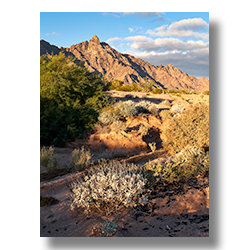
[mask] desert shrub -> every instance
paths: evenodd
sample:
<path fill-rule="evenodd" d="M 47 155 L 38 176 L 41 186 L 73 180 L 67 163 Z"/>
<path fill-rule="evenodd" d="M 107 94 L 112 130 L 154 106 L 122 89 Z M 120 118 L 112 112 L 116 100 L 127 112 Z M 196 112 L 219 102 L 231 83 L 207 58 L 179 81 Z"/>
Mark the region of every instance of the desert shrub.
<path fill-rule="evenodd" d="M 148 110 L 151 114 L 158 115 L 159 111 L 159 110 L 155 105 L 151 105 L 148 109 Z"/>
<path fill-rule="evenodd" d="M 189 144 L 196 147 L 203 148 L 209 148 L 209 106 L 205 103 L 198 103 L 189 107 L 182 112 L 181 116 L 177 116 L 173 117 L 169 116 L 169 118 L 163 120 L 163 124 L 161 134 L 161 138 L 163 143 L 163 147 L 171 154 L 175 154 L 185 148 Z"/>
<path fill-rule="evenodd" d="M 163 90 L 161 89 L 156 88 L 152 90 L 151 93 L 156 94 L 162 94 L 163 92 Z"/>
<path fill-rule="evenodd" d="M 171 89 L 166 89 L 165 88 L 164 93 L 168 93 L 176 95 L 181 96 L 181 94 L 197 94 L 198 92 L 191 90 L 187 89 L 183 90 Z"/>
<path fill-rule="evenodd" d="M 153 87 L 155 83 L 153 80 L 145 78 L 143 78 L 143 81 L 139 83 L 139 88 L 144 92 L 149 92 L 153 90 Z"/>
<path fill-rule="evenodd" d="M 92 129 L 97 120 L 99 110 L 109 102 L 105 92 L 109 87 L 109 83 L 96 74 L 92 74 L 81 64 L 75 64 L 73 58 L 67 57 L 61 53 L 59 55 L 49 56 L 41 56 L 40 59 L 40 137 L 41 145 L 47 145 L 64 146 L 65 142 L 70 141 L 82 135 L 83 132 Z"/>
<path fill-rule="evenodd" d="M 106 161 L 100 161 L 98 167 L 92 169 L 85 175 L 84 179 L 80 179 L 72 183 L 72 195 L 71 197 L 73 201 L 71 205 L 71 209 L 80 208 L 84 209 L 84 212 L 87 213 L 96 208 L 102 211 L 109 215 L 112 211 L 116 212 L 123 207 L 135 207 L 139 205 L 145 205 L 147 198 L 144 192 L 144 188 L 147 181 L 141 174 L 134 170 L 132 165 L 124 164 L 113 161 L 108 162 Z"/>
<path fill-rule="evenodd" d="M 171 118 L 172 117 L 170 112 L 167 110 L 162 110 L 159 114 L 159 116 L 163 119 L 161 120 L 166 120 Z"/>
<path fill-rule="evenodd" d="M 209 95 L 209 90 L 205 91 L 202 93 L 205 95 Z"/>
<path fill-rule="evenodd" d="M 114 81 L 113 79 L 111 86 L 110 84 L 110 89 L 113 90 L 120 90 L 118 89 L 124 85 L 124 82 L 120 80 L 116 79 Z"/>
<path fill-rule="evenodd" d="M 158 109 L 155 105 L 148 101 L 140 101 L 140 102 L 135 104 L 135 107 L 137 111 L 137 113 L 147 113 L 158 114 Z"/>
<path fill-rule="evenodd" d="M 103 109 L 100 114 L 98 118 L 98 119 L 101 123 L 105 125 L 109 125 L 118 120 L 119 120 L 119 116 L 118 115 L 115 111 L 113 107 L 107 107 Z"/>
<path fill-rule="evenodd" d="M 72 153 L 72 158 L 69 164 L 69 168 L 72 169 L 77 170 L 75 171 L 80 171 L 84 169 L 90 165 L 90 160 L 92 156 L 89 150 L 86 151 L 83 146 L 81 149 L 74 149 Z"/>
<path fill-rule="evenodd" d="M 148 144 L 152 152 L 155 152 L 156 148 L 156 144 L 157 143 L 153 142 Z"/>
<path fill-rule="evenodd" d="M 137 112 L 135 107 L 135 103 L 133 101 L 129 100 L 124 102 L 120 101 L 117 103 L 115 103 L 114 108 L 115 113 L 117 113 L 120 119 L 123 119 L 127 117 L 133 117 Z"/>
<path fill-rule="evenodd" d="M 117 79 L 113 80 L 111 85 L 110 88 L 112 90 L 124 91 L 128 92 L 133 91 L 140 91 L 142 90 L 139 86 L 138 87 L 136 83 L 132 83 L 131 85 L 124 85 L 124 82 Z"/>
<path fill-rule="evenodd" d="M 165 100 L 161 102 L 161 106 L 162 105 L 170 106 L 171 105 L 170 101 L 166 100 Z"/>
<path fill-rule="evenodd" d="M 126 128 L 126 125 L 123 121 L 117 120 L 113 122 L 110 126 L 111 131 L 116 132 L 123 130 Z"/>
<path fill-rule="evenodd" d="M 117 225 L 114 221 L 110 220 L 107 220 L 105 221 L 101 224 L 95 224 L 93 227 L 92 233 L 95 234 L 104 234 L 106 236 L 112 236 L 116 231 L 118 226 Z"/>
<path fill-rule="evenodd" d="M 171 107 L 171 112 L 175 115 L 179 113 L 179 114 L 183 112 L 184 110 L 184 109 L 181 104 L 176 104 Z"/>
<path fill-rule="evenodd" d="M 145 126 L 141 124 L 138 131 L 141 135 L 142 136 L 146 136 L 148 134 L 148 130 Z"/>
<path fill-rule="evenodd" d="M 174 181 L 178 181 L 198 174 L 203 174 L 209 170 L 209 152 L 205 153 L 205 151 L 188 145 L 183 150 L 178 153 L 172 162 L 164 163 L 149 163 L 145 166 L 143 170 L 149 181 L 152 184 L 158 181 L 167 181 L 171 183 Z"/>
<path fill-rule="evenodd" d="M 127 153 L 121 149 L 116 148 L 111 150 L 107 149 L 102 152 L 98 154 L 98 160 L 105 159 L 103 160 L 108 160 L 112 159 L 116 157 L 123 157 L 127 155 Z"/>
<path fill-rule="evenodd" d="M 53 171 L 59 164 L 57 159 L 54 154 L 54 149 L 51 145 L 46 151 L 46 149 L 44 146 L 40 151 L 40 164 L 46 167 L 47 172 L 49 173 L 53 172 Z"/>

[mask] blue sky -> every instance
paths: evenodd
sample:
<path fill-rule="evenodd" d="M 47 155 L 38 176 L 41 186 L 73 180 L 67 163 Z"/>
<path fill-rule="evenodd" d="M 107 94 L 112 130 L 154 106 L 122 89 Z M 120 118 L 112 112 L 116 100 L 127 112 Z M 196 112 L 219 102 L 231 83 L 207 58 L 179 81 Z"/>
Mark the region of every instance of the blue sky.
<path fill-rule="evenodd" d="M 68 47 L 86 40 L 90 40 L 94 34 L 98 36 L 101 42 L 106 42 L 118 51 L 122 53 L 127 53 L 147 61 L 154 65 L 163 65 L 172 64 L 184 72 L 197 77 L 209 77 L 209 12 L 104 12 L 40 12 L 40 39 L 44 39 L 50 43 L 59 47 Z"/>

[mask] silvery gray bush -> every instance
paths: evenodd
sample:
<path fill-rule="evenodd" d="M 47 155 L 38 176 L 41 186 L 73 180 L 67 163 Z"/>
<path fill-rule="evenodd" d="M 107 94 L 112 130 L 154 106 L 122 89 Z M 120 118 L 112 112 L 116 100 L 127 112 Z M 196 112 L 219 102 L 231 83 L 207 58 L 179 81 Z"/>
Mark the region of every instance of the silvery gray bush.
<path fill-rule="evenodd" d="M 103 160 L 96 169 L 92 169 L 89 173 L 85 175 L 84 179 L 75 180 L 72 184 L 72 195 L 71 197 L 73 201 L 71 205 L 71 209 L 79 208 L 83 208 L 85 213 L 89 213 L 94 207 L 108 214 L 112 211 L 116 211 L 123 207 L 135 207 L 138 205 L 145 205 L 148 200 L 146 195 L 143 195 L 145 185 L 147 181 L 141 174 L 137 172 L 133 165 L 125 164 L 114 161 L 107 162 Z"/>
<path fill-rule="evenodd" d="M 114 108 L 117 113 L 118 113 L 121 118 L 132 117 L 135 115 L 136 115 L 137 112 L 135 107 L 135 103 L 133 101 L 129 100 L 129 101 L 122 102 L 122 101 L 119 102 L 114 105 Z"/>
<path fill-rule="evenodd" d="M 106 110 L 106 111 L 101 113 L 98 118 L 98 119 L 101 123 L 105 125 L 109 125 L 113 123 L 115 121 L 119 120 L 119 118 L 117 114 L 113 112 L 115 111 L 111 110 Z"/>

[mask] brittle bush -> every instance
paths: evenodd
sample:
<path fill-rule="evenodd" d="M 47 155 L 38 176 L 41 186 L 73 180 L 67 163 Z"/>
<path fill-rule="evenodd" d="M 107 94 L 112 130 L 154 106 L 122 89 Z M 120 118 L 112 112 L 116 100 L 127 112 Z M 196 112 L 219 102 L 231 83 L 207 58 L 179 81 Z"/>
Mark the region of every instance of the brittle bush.
<path fill-rule="evenodd" d="M 209 170 L 209 153 L 201 149 L 188 145 L 176 155 L 173 161 L 164 163 L 156 163 L 150 162 L 143 167 L 143 173 L 147 178 L 150 184 L 153 184 L 158 181 L 167 181 L 171 183 L 175 181 L 179 181 L 182 179 L 188 178 L 193 175 L 199 174 L 203 174 Z"/>
<path fill-rule="evenodd" d="M 161 134 L 162 143 L 164 148 L 168 151 L 170 155 L 173 155 L 185 148 L 188 145 L 206 149 L 209 148 L 209 104 L 203 103 L 197 103 L 192 106 L 188 107 L 185 111 L 182 112 L 180 116 L 168 116 L 164 117 L 162 129 Z"/>

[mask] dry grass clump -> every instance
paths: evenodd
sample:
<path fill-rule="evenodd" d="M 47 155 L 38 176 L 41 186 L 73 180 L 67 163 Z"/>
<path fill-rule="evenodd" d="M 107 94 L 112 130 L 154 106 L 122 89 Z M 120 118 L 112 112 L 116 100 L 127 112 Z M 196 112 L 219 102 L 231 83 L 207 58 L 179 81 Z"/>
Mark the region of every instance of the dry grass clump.
<path fill-rule="evenodd" d="M 124 164 L 114 161 L 106 162 L 108 161 L 100 161 L 98 167 L 92 169 L 85 175 L 84 179 L 80 179 L 72 183 L 72 197 L 73 201 L 71 205 L 71 209 L 80 208 L 84 209 L 85 214 L 96 208 L 101 212 L 103 211 L 107 215 L 118 210 L 123 207 L 135 207 L 138 205 L 144 205 L 147 201 L 147 196 L 143 194 L 147 180 L 135 169 L 133 165 Z"/>
<path fill-rule="evenodd" d="M 126 124 L 122 121 L 121 120 L 117 120 L 113 122 L 110 126 L 111 131 L 116 132 L 123 130 L 126 128 Z"/>
<path fill-rule="evenodd" d="M 175 117 L 169 116 L 163 120 L 163 126 L 161 134 L 161 138 L 163 143 L 163 147 L 172 155 L 173 155 L 185 148 L 188 144 L 200 148 L 204 148 L 209 149 L 209 108 L 208 104 L 204 103 L 198 103 L 189 107 L 178 116 L 173 116 Z"/>
<path fill-rule="evenodd" d="M 171 104 L 169 100 L 165 100 L 161 102 L 161 105 L 171 106 Z"/>
<path fill-rule="evenodd" d="M 202 174 L 209 170 L 209 152 L 205 153 L 205 151 L 195 147 L 188 145 L 183 150 L 178 153 L 172 162 L 165 163 L 165 164 L 161 163 L 155 164 L 157 163 L 149 163 L 145 166 L 143 170 L 149 181 L 149 183 L 154 183 L 160 180 L 167 181 L 171 183 L 174 181 L 178 181 L 185 178 L 195 175 L 199 173 Z"/>
<path fill-rule="evenodd" d="M 181 113 L 185 110 L 184 109 L 181 104 L 176 104 L 171 107 L 171 112 L 174 114 L 172 115 L 176 115 Z"/>
<path fill-rule="evenodd" d="M 69 168 L 72 169 L 77 170 L 75 171 L 80 171 L 84 169 L 90 165 L 90 160 L 92 156 L 89 150 L 85 150 L 83 146 L 81 149 L 74 149 L 72 153 L 72 158 L 69 164 Z"/>
<path fill-rule="evenodd" d="M 46 168 L 47 172 L 47 173 L 51 173 L 59 164 L 58 160 L 57 159 L 54 154 L 54 149 L 51 145 L 47 151 L 45 147 L 43 147 L 40 151 L 40 164 L 44 166 Z"/>
<path fill-rule="evenodd" d="M 140 133 L 142 137 L 147 135 L 148 133 L 148 128 L 146 128 L 142 123 L 139 127 L 138 133 L 139 132 Z"/>
<path fill-rule="evenodd" d="M 157 143 L 153 142 L 148 144 L 152 152 L 155 152 L 156 148 L 156 144 Z"/>
<path fill-rule="evenodd" d="M 172 117 L 170 112 L 167 110 L 163 110 L 159 113 L 159 117 L 160 116 L 162 120 L 166 120 L 171 118 Z"/>

